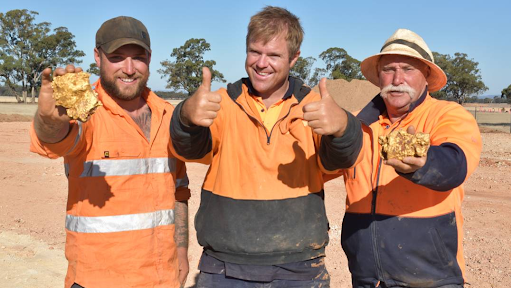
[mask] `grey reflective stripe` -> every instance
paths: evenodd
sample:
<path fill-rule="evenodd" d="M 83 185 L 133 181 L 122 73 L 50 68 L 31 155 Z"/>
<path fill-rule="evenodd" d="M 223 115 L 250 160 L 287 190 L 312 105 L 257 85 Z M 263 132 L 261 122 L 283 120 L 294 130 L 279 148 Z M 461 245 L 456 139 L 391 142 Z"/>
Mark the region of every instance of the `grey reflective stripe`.
<path fill-rule="evenodd" d="M 78 124 L 78 130 L 79 128 L 76 138 L 75 136 L 75 141 L 73 147 L 69 150 L 67 152 L 64 156 L 66 156 L 72 152 L 76 146 L 81 137 L 82 133 L 82 122 L 80 121 L 75 122 Z"/>
<path fill-rule="evenodd" d="M 171 209 L 167 210 L 160 210 L 155 212 L 135 214 L 111 216 L 89 217 L 66 215 L 66 229 L 73 232 L 86 233 L 105 233 L 130 231 L 155 228 L 156 227 L 174 224 L 174 210 Z"/>
<path fill-rule="evenodd" d="M 176 188 L 179 187 L 187 187 L 189 184 L 189 180 L 186 174 L 185 173 L 185 177 L 184 178 L 180 178 L 176 179 Z"/>
<path fill-rule="evenodd" d="M 176 166 L 176 158 L 164 158 L 151 158 L 129 159 L 123 159 L 119 160 L 115 159 L 101 160 L 95 160 L 84 162 L 84 169 L 80 177 L 118 176 L 158 173 L 168 173 L 175 172 Z"/>

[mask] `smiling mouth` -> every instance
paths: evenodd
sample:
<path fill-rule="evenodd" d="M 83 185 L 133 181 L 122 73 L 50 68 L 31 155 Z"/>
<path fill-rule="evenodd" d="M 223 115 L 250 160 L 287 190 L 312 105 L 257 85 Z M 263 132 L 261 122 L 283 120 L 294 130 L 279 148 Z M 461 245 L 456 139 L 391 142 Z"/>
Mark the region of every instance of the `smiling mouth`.
<path fill-rule="evenodd" d="M 120 81 L 124 83 L 131 83 L 135 81 L 135 79 L 131 78 L 119 78 Z"/>
<path fill-rule="evenodd" d="M 262 76 L 267 76 L 271 74 L 272 73 L 266 72 L 260 72 L 256 71 L 256 74 Z"/>

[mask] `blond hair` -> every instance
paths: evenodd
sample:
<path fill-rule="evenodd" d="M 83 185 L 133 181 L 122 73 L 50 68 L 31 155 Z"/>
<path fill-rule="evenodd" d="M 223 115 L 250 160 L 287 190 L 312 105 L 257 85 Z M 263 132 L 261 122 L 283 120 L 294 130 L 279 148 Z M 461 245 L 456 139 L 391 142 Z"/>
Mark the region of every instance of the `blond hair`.
<path fill-rule="evenodd" d="M 299 18 L 287 10 L 283 8 L 271 6 L 266 6 L 258 13 L 251 17 L 246 38 L 246 45 L 248 50 L 249 43 L 257 41 L 261 41 L 265 44 L 284 33 L 287 42 L 289 55 L 289 60 L 293 59 L 296 54 L 299 50 L 302 42 L 304 33 L 300 23 Z"/>

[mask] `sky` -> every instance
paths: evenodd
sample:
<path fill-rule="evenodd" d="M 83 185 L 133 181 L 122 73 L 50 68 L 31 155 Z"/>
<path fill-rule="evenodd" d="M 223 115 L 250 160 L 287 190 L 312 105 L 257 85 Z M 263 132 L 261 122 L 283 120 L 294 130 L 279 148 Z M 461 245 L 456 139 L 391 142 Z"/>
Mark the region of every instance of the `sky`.
<path fill-rule="evenodd" d="M 182 46 L 189 38 L 204 38 L 211 46 L 211 50 L 204 54 L 204 59 L 216 61 L 215 69 L 223 73 L 226 83 L 212 82 L 212 89 L 217 89 L 246 76 L 244 67 L 246 30 L 250 17 L 268 5 L 284 7 L 300 18 L 305 34 L 301 49 L 301 57 L 311 56 L 317 59 L 315 67 L 325 67 L 318 55 L 332 46 L 345 49 L 350 56 L 360 61 L 378 52 L 385 41 L 399 28 L 407 28 L 420 35 L 432 51 L 453 56 L 457 52 L 468 54 L 469 59 L 478 62 L 483 82 L 489 89 L 482 95 L 500 95 L 502 90 L 511 84 L 511 1 L 503 0 L 478 1 L 474 0 L 392 1 L 337 0 L 327 1 L 304 1 L 298 0 L 266 1 L 254 0 L 221 1 L 184 0 L 140 1 L 125 0 L 121 1 L 59 1 L 18 1 L 2 1 L 0 8 L 2 13 L 15 9 L 25 9 L 38 12 L 34 23 L 49 22 L 52 29 L 64 26 L 75 36 L 76 48 L 87 54 L 79 65 L 85 70 L 94 62 L 93 53 L 96 32 L 104 21 L 121 15 L 135 17 L 144 23 L 150 34 L 152 52 L 148 85 L 154 91 L 166 90 L 167 83 L 157 71 L 162 68 L 160 63 L 165 60 L 174 60 L 170 55 L 173 49 Z M 92 76 L 90 81 L 95 81 L 98 77 Z"/>

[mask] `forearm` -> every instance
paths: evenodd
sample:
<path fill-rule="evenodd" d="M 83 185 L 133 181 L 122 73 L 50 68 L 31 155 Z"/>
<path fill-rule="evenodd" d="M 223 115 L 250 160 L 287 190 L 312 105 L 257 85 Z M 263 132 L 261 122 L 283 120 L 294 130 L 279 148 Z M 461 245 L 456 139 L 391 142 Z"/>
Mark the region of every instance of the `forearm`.
<path fill-rule="evenodd" d="M 39 139 L 44 142 L 49 143 L 55 143 L 59 142 L 66 137 L 69 132 L 69 126 L 70 128 L 69 122 L 56 121 L 52 121 L 48 119 L 41 117 L 37 111 L 34 117 L 34 129 Z"/>
<path fill-rule="evenodd" d="M 189 234 L 188 227 L 188 205 L 187 201 L 176 201 L 174 210 L 175 214 L 175 231 L 174 238 L 176 245 L 178 263 L 180 287 L 184 287 L 189 272 L 188 249 Z"/>
<path fill-rule="evenodd" d="M 348 121 L 346 127 L 342 136 L 337 138 L 332 136 L 322 136 L 319 152 L 319 156 L 322 164 L 325 169 L 332 171 L 339 169 L 351 167 L 356 161 L 362 146 L 362 130 L 360 121 L 355 117 L 351 113 L 347 112 Z"/>
<path fill-rule="evenodd" d="M 458 145 L 451 143 L 444 143 L 439 146 L 431 146 L 428 152 L 426 164 L 421 168 L 413 173 L 403 174 L 405 173 L 397 173 L 416 184 L 438 191 L 448 191 L 462 184 L 467 176 L 467 160 L 465 154 Z"/>
<path fill-rule="evenodd" d="M 174 239 L 178 248 L 183 248 L 188 249 L 189 238 L 188 217 L 188 201 L 176 201 L 175 206 L 174 212 L 175 216 L 175 230 Z"/>

